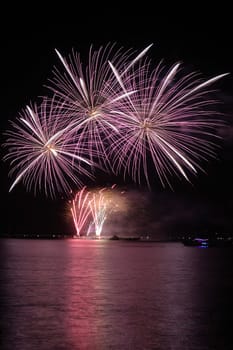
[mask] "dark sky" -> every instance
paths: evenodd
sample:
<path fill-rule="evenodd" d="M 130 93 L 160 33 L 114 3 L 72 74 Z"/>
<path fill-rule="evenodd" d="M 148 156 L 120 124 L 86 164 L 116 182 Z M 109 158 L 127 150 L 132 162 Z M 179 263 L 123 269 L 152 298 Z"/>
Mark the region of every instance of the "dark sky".
<path fill-rule="evenodd" d="M 148 10 L 129 15 L 116 12 L 113 17 L 113 9 L 107 14 L 92 13 L 85 16 L 83 12 L 73 13 L 71 8 L 63 12 L 61 7 L 58 17 L 55 12 L 47 15 L 45 10 L 36 15 L 36 8 L 29 14 L 21 12 L 17 17 L 17 10 L 12 18 L 10 11 L 6 13 L 7 22 L 1 25 L 1 83 L 2 87 L 1 98 L 1 135 L 9 126 L 8 120 L 13 120 L 30 101 L 36 102 L 39 96 L 47 94 L 44 85 L 51 76 L 53 66 L 58 64 L 58 59 L 54 51 L 55 47 L 65 55 L 70 53 L 72 48 L 86 55 L 91 44 L 98 47 L 112 41 L 126 48 L 133 48 L 139 51 L 151 43 L 155 43 L 148 56 L 157 63 L 164 58 L 164 63 L 172 64 L 180 60 L 189 68 L 200 71 L 207 78 L 230 71 L 229 76 L 217 84 L 219 91 L 218 96 L 223 103 L 223 107 L 229 116 L 229 127 L 224 133 L 217 160 L 211 161 L 206 167 L 207 174 L 201 174 L 194 181 L 193 185 L 182 182 L 175 185 L 174 192 L 168 189 L 164 190 L 159 186 L 155 187 L 145 203 L 146 228 L 151 232 L 174 232 L 204 230 L 233 231 L 232 211 L 233 207 L 232 165 L 233 129 L 231 120 L 233 101 L 233 79 L 232 24 L 225 8 L 214 13 L 191 9 L 183 14 L 178 11 L 152 13 Z M 1 233 L 62 232 L 72 230 L 72 223 L 68 222 L 63 198 L 52 201 L 42 196 L 34 197 L 32 193 L 27 193 L 21 185 L 16 186 L 12 193 L 7 193 L 11 182 L 8 178 L 8 165 L 1 162 Z M 134 201 L 140 203 L 140 192 L 136 197 L 137 187 L 132 190 Z M 138 227 L 143 227 L 143 215 L 138 222 Z M 115 182 L 118 180 L 107 178 L 107 183 Z M 1 156 L 5 153 L 1 149 Z M 142 210 L 139 205 L 138 210 Z"/>

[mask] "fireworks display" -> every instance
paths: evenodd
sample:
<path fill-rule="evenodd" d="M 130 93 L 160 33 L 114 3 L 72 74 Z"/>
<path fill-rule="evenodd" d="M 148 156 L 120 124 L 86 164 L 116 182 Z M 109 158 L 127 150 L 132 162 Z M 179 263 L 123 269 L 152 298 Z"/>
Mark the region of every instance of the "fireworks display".
<path fill-rule="evenodd" d="M 73 222 L 76 230 L 76 234 L 79 238 L 81 235 L 81 231 L 90 220 L 91 211 L 90 202 L 90 192 L 87 191 L 85 186 L 81 190 L 76 193 L 75 197 L 72 201 L 72 205 L 70 209 L 72 214 Z"/>
<path fill-rule="evenodd" d="M 105 222 L 112 212 L 116 211 L 118 212 L 124 208 L 123 202 L 118 199 L 122 197 L 123 192 L 120 192 L 120 194 L 114 190 L 116 185 L 114 185 L 110 188 L 106 187 L 87 191 L 86 186 L 76 193 L 74 200 L 70 201 L 71 205 L 70 210 L 71 210 L 73 222 L 76 230 L 76 237 L 85 236 L 93 236 L 97 238 L 100 238 L 103 228 Z"/>
<path fill-rule="evenodd" d="M 214 102 L 207 97 L 207 87 L 225 75 L 223 74 L 203 82 L 198 75 L 194 73 L 177 78 L 179 72 L 180 64 L 175 65 L 166 71 L 165 67 L 158 66 L 154 71 L 149 70 L 149 66 L 143 66 L 139 74 L 131 74 L 125 86 L 115 67 L 110 63 L 115 75 L 123 89 L 137 91 L 132 95 L 127 97 L 113 113 L 117 116 L 120 127 L 117 139 L 109 149 L 112 166 L 116 173 L 130 174 L 135 182 L 140 183 L 143 175 L 150 186 L 149 172 L 151 172 L 152 164 L 163 186 L 170 185 L 169 178 L 171 174 L 181 176 L 189 181 L 187 172 L 197 174 L 197 169 L 201 169 L 199 161 L 214 156 L 214 140 L 216 136 L 216 128 L 221 124 L 221 120 L 217 117 L 217 113 L 209 108 Z"/>
<path fill-rule="evenodd" d="M 8 150 L 3 159 L 10 161 L 10 175 L 14 177 L 10 191 L 21 181 L 29 191 L 42 192 L 53 197 L 58 193 L 69 194 L 74 185 L 80 191 L 74 202 L 84 199 L 84 212 L 79 218 L 73 206 L 73 217 L 78 236 L 89 212 L 85 211 L 89 196 L 83 189 L 87 178 L 94 180 L 94 170 L 99 167 L 118 175 L 130 175 L 134 183 L 141 183 L 143 179 L 150 187 L 150 178 L 157 174 L 162 186 L 170 185 L 170 177 L 178 176 L 190 182 L 190 174 L 197 174 L 199 170 L 204 170 L 201 163 L 215 156 L 216 142 L 216 128 L 223 122 L 213 107 L 216 101 L 210 97 L 210 86 L 227 74 L 222 74 L 205 81 L 197 73 L 183 74 L 179 62 L 168 69 L 160 64 L 154 69 L 145 56 L 151 45 L 138 53 L 129 50 L 115 49 L 115 45 L 108 45 L 97 50 L 90 49 L 87 65 L 83 65 L 79 53 L 74 52 L 66 59 L 56 50 L 64 71 L 54 69 L 54 77 L 50 82 L 49 91 L 54 93 L 52 98 L 45 98 L 40 105 L 27 106 L 18 119 L 12 122 L 12 129 L 5 132 L 7 139 L 4 145 Z M 107 208 L 103 190 L 92 198 L 90 207 L 97 236 L 105 220 Z"/>
<path fill-rule="evenodd" d="M 66 112 L 66 118 L 74 125 L 75 129 L 79 134 L 78 143 L 87 142 L 89 149 L 89 155 L 92 157 L 93 150 L 97 150 L 97 154 L 100 155 L 99 161 L 106 166 L 110 164 L 106 152 L 106 142 L 110 143 L 116 140 L 118 131 L 118 122 L 116 117 L 112 112 L 116 106 L 117 102 L 123 100 L 135 92 L 133 91 L 123 91 L 116 79 L 108 62 L 111 58 L 119 71 L 124 74 L 146 53 L 150 46 L 149 46 L 133 58 L 133 52 L 129 50 L 125 52 L 121 49 L 115 50 L 115 45 L 107 45 L 106 48 L 101 47 L 98 51 L 94 51 L 92 47 L 90 49 L 88 62 L 87 66 L 83 65 L 81 59 L 80 54 L 73 51 L 71 55 L 66 59 L 56 50 L 58 56 L 63 65 L 64 72 L 57 69 L 54 70 L 54 79 L 52 79 L 50 89 L 62 99 Z"/>
<path fill-rule="evenodd" d="M 109 209 L 109 204 L 104 194 L 105 188 L 96 193 L 93 193 L 92 200 L 90 203 L 91 210 L 93 219 L 93 223 L 90 223 L 94 225 L 95 233 L 96 237 L 100 237 L 103 227 L 105 220 L 106 220 Z M 91 229 L 92 225 L 90 225 Z"/>
<path fill-rule="evenodd" d="M 11 170 L 10 175 L 15 175 L 15 179 L 9 190 L 10 192 L 21 179 L 29 191 L 33 188 L 34 194 L 38 191 L 44 191 L 45 194 L 52 197 L 58 192 L 63 193 L 63 191 L 68 192 L 71 190 L 70 184 L 73 183 L 77 186 L 83 186 L 79 176 L 82 175 L 89 178 L 93 178 L 91 171 L 92 164 L 91 160 L 86 157 L 87 149 L 84 142 L 80 145 L 78 155 L 75 153 L 76 145 L 75 139 L 71 137 L 71 125 L 62 128 L 59 122 L 62 117 L 62 111 L 53 106 L 53 103 L 44 100 L 38 108 L 36 104 L 32 107 L 27 106 L 20 117 L 16 122 L 12 122 L 12 130 L 6 132 L 8 139 L 4 146 L 8 147 L 8 152 L 4 159 L 11 160 Z"/>

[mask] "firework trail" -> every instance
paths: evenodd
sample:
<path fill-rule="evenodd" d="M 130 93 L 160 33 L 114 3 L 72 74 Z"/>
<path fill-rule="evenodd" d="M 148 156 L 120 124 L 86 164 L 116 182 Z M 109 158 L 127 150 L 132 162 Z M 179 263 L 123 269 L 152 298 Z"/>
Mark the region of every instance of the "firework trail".
<path fill-rule="evenodd" d="M 50 80 L 53 86 L 47 86 L 63 100 L 66 110 L 66 119 L 76 124 L 76 130 L 79 134 L 79 143 L 86 142 L 89 146 L 89 156 L 93 159 L 93 151 L 97 150 L 97 154 L 100 154 L 98 161 L 109 169 L 109 162 L 105 151 L 106 145 L 116 141 L 118 130 L 118 121 L 111 111 L 116 103 L 124 99 L 134 93 L 134 91 L 122 91 L 108 63 L 110 59 L 119 71 L 121 75 L 125 76 L 125 74 L 147 52 L 151 45 L 146 48 L 133 59 L 134 53 L 129 50 L 125 52 L 121 48 L 116 50 L 114 45 L 109 44 L 104 48 L 102 47 L 96 51 L 91 46 L 89 53 L 88 63 L 84 68 L 79 53 L 72 52 L 66 60 L 56 49 L 56 52 L 65 70 L 61 72 L 57 69 L 54 70 L 54 78 Z"/>
<path fill-rule="evenodd" d="M 86 157 L 87 151 L 87 147 L 84 143 L 79 145 L 78 156 L 75 152 L 77 145 L 75 138 L 71 135 L 72 123 L 65 127 L 61 127 L 60 120 L 62 117 L 62 112 L 60 107 L 54 106 L 53 102 L 49 102 L 45 98 L 39 107 L 35 104 L 30 107 L 28 105 L 16 122 L 12 122 L 12 130 L 6 131 L 7 141 L 2 145 L 8 148 L 8 152 L 3 159 L 10 161 L 11 168 L 9 175 L 16 177 L 9 191 L 11 191 L 21 180 L 29 191 L 33 188 L 35 194 L 39 191 L 43 192 L 48 196 L 54 197 L 56 192 L 63 192 L 68 193 L 71 189 L 71 183 L 81 188 L 82 182 L 79 176 L 84 176 L 93 179 L 93 175 L 91 172 L 92 162 Z"/>
<path fill-rule="evenodd" d="M 116 197 L 113 192 L 117 184 L 113 184 L 110 188 L 105 187 L 97 191 L 92 191 L 91 196 L 92 198 L 89 203 L 91 210 L 92 216 L 87 233 L 88 236 L 94 229 L 94 231 L 97 238 L 100 238 L 103 228 L 103 226 L 107 218 L 112 212 L 118 204 Z"/>
<path fill-rule="evenodd" d="M 221 123 L 220 118 L 216 118 L 218 114 L 209 107 L 217 102 L 207 97 L 209 86 L 227 74 L 219 75 L 206 81 L 202 81 L 196 72 L 181 76 L 179 63 L 167 70 L 160 65 L 150 73 L 150 65 L 143 65 L 140 74 L 131 74 L 130 79 L 123 81 L 121 75 L 113 64 L 108 62 L 123 91 L 137 91 L 129 96 L 112 111 L 115 116 L 117 116 L 119 125 L 117 139 L 111 145 L 108 151 L 109 156 L 112 160 L 112 167 L 117 175 L 123 170 L 124 175 L 129 174 L 136 183 L 141 183 L 143 177 L 146 181 L 147 185 L 150 186 L 149 170 L 154 167 L 163 186 L 168 184 L 171 188 L 170 175 L 176 175 L 185 178 L 188 182 L 190 173 L 197 174 L 198 169 L 204 171 L 200 165 L 201 161 L 215 156 L 215 141 L 216 137 L 215 130 Z"/>
<path fill-rule="evenodd" d="M 104 191 L 106 191 L 106 188 L 102 188 L 98 193 L 93 193 L 92 195 L 92 199 L 90 202 L 90 206 L 92 214 L 93 219 L 93 223 L 91 223 L 90 227 L 93 225 L 95 228 L 95 234 L 97 238 L 100 238 L 104 223 L 107 217 L 107 215 L 109 211 L 109 204 L 107 199 L 105 195 L 104 196 Z"/>
<path fill-rule="evenodd" d="M 70 209 L 71 211 L 74 224 L 76 230 L 76 234 L 79 238 L 82 230 L 89 220 L 90 221 L 91 212 L 90 201 L 90 192 L 87 191 L 85 185 L 75 196 L 75 197 L 72 201 L 72 205 Z"/>
<path fill-rule="evenodd" d="M 97 190 L 87 191 L 85 185 L 81 190 L 77 192 L 73 200 L 68 203 L 71 203 L 70 209 L 72 216 L 73 222 L 76 230 L 76 234 L 79 238 L 81 235 L 81 231 L 86 227 L 86 235 L 88 236 L 93 233 L 95 233 L 96 238 L 100 238 L 104 223 L 106 221 L 107 217 L 114 209 L 114 208 L 119 206 L 119 199 L 117 202 L 117 197 L 113 195 L 112 191 L 116 186 L 115 184 L 108 188 L 107 187 Z"/>

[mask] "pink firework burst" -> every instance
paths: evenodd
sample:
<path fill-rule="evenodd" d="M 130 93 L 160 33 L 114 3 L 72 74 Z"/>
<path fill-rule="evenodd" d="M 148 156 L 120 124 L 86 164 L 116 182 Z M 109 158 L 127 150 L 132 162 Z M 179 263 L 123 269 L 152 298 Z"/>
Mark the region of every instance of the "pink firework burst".
<path fill-rule="evenodd" d="M 116 67 L 120 74 L 124 76 L 127 71 L 147 52 L 151 45 L 146 48 L 135 57 L 134 53 L 130 50 L 124 52 L 122 49 L 115 49 L 115 44 L 112 45 L 108 44 L 105 48 L 103 47 L 96 51 L 91 47 L 89 51 L 89 56 L 87 65 L 83 65 L 81 59 L 80 54 L 73 51 L 66 60 L 56 49 L 56 52 L 63 66 L 64 71 L 54 69 L 54 77 L 51 81 L 52 85 L 48 87 L 54 92 L 64 101 L 64 106 L 66 110 L 66 119 L 75 124 L 74 128 L 79 135 L 77 147 L 79 150 L 79 144 L 85 141 L 89 146 L 89 152 L 91 160 L 95 151 L 100 154 L 99 161 L 109 169 L 109 164 L 106 152 L 106 144 L 110 144 L 117 139 L 118 127 L 118 119 L 111 112 L 114 108 L 115 104 L 134 93 L 134 91 L 123 91 L 119 84 L 108 63 L 110 59 Z"/>
<path fill-rule="evenodd" d="M 48 102 L 45 98 L 39 107 L 35 104 L 26 108 L 12 125 L 12 129 L 6 132 L 7 139 L 3 146 L 8 147 L 8 152 L 3 160 L 9 160 L 11 169 L 9 175 L 14 176 L 15 179 L 9 190 L 10 192 L 21 180 L 29 191 L 33 188 L 35 194 L 40 191 L 44 192 L 48 196 L 54 197 L 56 192 L 67 193 L 71 190 L 71 184 L 81 187 L 82 183 L 80 177 L 84 176 L 93 179 L 93 175 L 90 170 L 93 165 L 90 159 L 86 157 L 88 147 L 85 143 L 79 144 L 78 155 L 76 153 L 77 143 L 71 132 L 72 124 L 61 127 L 62 111 L 61 107 L 54 106 L 53 101 Z"/>
<path fill-rule="evenodd" d="M 149 174 L 154 167 L 163 186 L 168 184 L 171 188 L 170 176 L 176 175 L 190 181 L 189 177 L 190 173 L 197 174 L 197 170 L 202 170 L 201 162 L 215 155 L 216 143 L 216 128 L 222 123 L 211 107 L 216 102 L 208 97 L 209 91 L 208 87 L 227 74 L 219 75 L 211 79 L 204 81 L 200 78 L 200 74 L 194 73 L 182 76 L 179 62 L 167 70 L 159 64 L 150 74 L 150 66 L 144 65 L 138 75 L 130 74 L 130 79 L 122 79 L 122 76 L 110 61 L 109 63 L 123 91 L 137 91 L 122 101 L 118 101 L 118 107 L 111 112 L 117 117 L 120 126 L 118 137 L 111 145 L 108 151 L 110 157 L 113 161 L 113 169 L 117 174 L 123 171 L 124 175 L 129 174 L 135 182 L 141 183 L 143 176 L 149 186 L 151 179 Z"/>

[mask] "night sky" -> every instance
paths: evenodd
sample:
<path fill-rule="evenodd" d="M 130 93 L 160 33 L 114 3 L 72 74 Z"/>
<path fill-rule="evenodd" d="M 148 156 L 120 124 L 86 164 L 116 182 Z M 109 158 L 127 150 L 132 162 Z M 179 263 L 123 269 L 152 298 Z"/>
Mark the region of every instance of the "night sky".
<path fill-rule="evenodd" d="M 169 14 L 158 11 L 154 16 L 148 11 L 138 11 L 137 15 L 126 16 L 120 15 L 99 16 L 92 14 L 85 16 L 80 12 L 75 16 L 71 9 L 62 13 L 62 8 L 59 17 L 52 15 L 32 17 L 22 14 L 15 19 L 10 16 L 10 12 L 6 13 L 8 20 L 5 24 L 1 23 L 1 87 L 1 140 L 3 140 L 2 133 L 10 127 L 9 120 L 13 120 L 29 102 L 37 102 L 39 97 L 49 93 L 44 86 L 52 76 L 52 67 L 60 65 L 54 50 L 56 48 L 65 56 L 71 53 L 72 48 L 84 55 L 88 53 L 91 43 L 97 48 L 110 42 L 115 42 L 126 49 L 131 48 L 139 51 L 154 42 L 154 44 L 148 55 L 156 65 L 162 58 L 168 66 L 180 60 L 188 69 L 200 71 L 206 79 L 225 72 L 232 73 L 215 84 L 218 90 L 217 96 L 222 101 L 221 110 L 227 114 L 228 128 L 221 133 L 223 138 L 218 154 L 218 159 L 209 161 L 205 166 L 206 174 L 201 173 L 193 180 L 193 184 L 175 181 L 174 190 L 163 189 L 157 181 L 148 195 L 143 189 L 136 186 L 127 187 L 135 205 L 135 211 L 131 210 L 129 217 L 134 217 L 137 210 L 141 213 L 137 220 L 138 229 L 141 233 L 143 228 L 155 236 L 161 233 L 196 231 L 233 231 L 233 188 L 232 184 L 233 116 L 233 78 L 232 23 L 226 14 L 227 8 L 215 14 L 198 11 L 181 15 Z M 73 230 L 72 223 L 67 219 L 65 199 L 48 200 L 43 194 L 34 197 L 33 193 L 28 193 L 21 184 L 17 185 L 11 193 L 7 193 L 12 180 L 8 178 L 8 163 L 1 162 L 1 233 L 27 233 L 31 232 L 46 233 L 69 233 Z M 99 176 L 98 184 L 103 185 L 115 183 L 127 188 L 122 179 Z M 140 201 L 140 196 L 148 198 L 144 201 Z M 1 149 L 1 159 L 5 150 Z M 129 223 L 128 230 L 133 230 Z"/>

